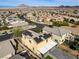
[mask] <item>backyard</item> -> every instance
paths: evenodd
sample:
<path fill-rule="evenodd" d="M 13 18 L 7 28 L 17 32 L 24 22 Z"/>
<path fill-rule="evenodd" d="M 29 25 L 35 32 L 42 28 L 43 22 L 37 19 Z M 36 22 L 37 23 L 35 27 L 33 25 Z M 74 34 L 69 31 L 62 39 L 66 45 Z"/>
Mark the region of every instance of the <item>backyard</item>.
<path fill-rule="evenodd" d="M 47 55 L 44 59 L 53 59 L 51 56 Z"/>

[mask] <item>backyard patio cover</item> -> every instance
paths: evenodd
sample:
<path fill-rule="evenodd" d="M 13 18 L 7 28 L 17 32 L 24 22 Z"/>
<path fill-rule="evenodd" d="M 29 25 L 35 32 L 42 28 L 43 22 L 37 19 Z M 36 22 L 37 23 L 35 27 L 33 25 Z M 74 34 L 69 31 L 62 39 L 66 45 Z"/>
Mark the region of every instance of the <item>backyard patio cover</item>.
<path fill-rule="evenodd" d="M 57 43 L 53 41 L 52 42 L 48 42 L 46 45 L 39 49 L 38 50 L 43 54 L 44 54 L 50 50 L 52 48 L 57 45 Z"/>

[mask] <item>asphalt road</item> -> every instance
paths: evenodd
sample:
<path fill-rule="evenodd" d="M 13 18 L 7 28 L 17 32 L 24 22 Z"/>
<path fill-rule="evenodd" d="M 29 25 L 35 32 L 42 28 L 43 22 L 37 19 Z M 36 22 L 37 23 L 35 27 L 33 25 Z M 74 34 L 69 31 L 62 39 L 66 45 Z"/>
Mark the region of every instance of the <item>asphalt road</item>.
<path fill-rule="evenodd" d="M 2 41 L 12 39 L 13 35 L 14 34 L 4 34 L 6 35 L 1 35 L 0 37 L 0 41 Z"/>
<path fill-rule="evenodd" d="M 53 57 L 54 56 L 58 59 L 77 59 L 77 58 L 73 56 L 62 50 L 56 47 L 56 48 L 50 51 L 49 50 L 49 55 L 50 53 Z"/>

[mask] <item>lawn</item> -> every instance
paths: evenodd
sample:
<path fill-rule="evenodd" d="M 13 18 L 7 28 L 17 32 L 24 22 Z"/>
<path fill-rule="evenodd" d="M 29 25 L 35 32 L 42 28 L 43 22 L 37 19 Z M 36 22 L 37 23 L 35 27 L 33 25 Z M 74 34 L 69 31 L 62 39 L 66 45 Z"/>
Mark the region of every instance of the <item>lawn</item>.
<path fill-rule="evenodd" d="M 43 59 L 54 59 L 52 57 L 48 55 L 49 56 L 47 56 Z"/>
<path fill-rule="evenodd" d="M 18 46 L 18 52 L 24 51 L 22 50 L 24 49 L 20 46 Z"/>
<path fill-rule="evenodd" d="M 42 28 L 33 28 L 32 30 L 38 33 L 42 32 Z"/>

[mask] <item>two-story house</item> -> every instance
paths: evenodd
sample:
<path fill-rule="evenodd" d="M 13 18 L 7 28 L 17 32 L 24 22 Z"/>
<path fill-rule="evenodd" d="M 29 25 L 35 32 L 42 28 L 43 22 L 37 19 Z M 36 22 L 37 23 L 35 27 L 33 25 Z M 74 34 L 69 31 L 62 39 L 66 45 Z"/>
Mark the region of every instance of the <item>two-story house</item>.
<path fill-rule="evenodd" d="M 27 46 L 27 47 L 37 55 L 41 57 L 52 48 L 56 45 L 58 44 L 52 40 L 51 34 L 47 33 L 44 33 L 40 34 L 35 32 L 31 30 L 26 30 L 28 31 L 24 31 L 24 33 L 22 35 L 22 43 Z"/>
<path fill-rule="evenodd" d="M 54 27 L 52 28 L 48 27 L 44 27 L 43 30 L 44 33 L 50 33 L 52 35 L 52 39 L 58 43 L 58 44 L 62 44 L 65 40 L 73 40 L 72 32 L 70 30 L 60 27 Z"/>
<path fill-rule="evenodd" d="M 55 27 L 51 28 L 49 27 L 45 27 L 44 26 L 43 31 L 42 33 L 38 33 L 31 30 L 24 31 L 22 35 L 22 39 L 21 39 L 23 44 L 26 46 L 37 55 L 40 56 L 44 56 L 44 54 L 45 54 L 54 47 L 58 44 L 58 45 L 63 43 L 65 40 L 69 40 L 73 39 L 71 33 L 72 32 L 68 30 L 61 27 Z"/>

